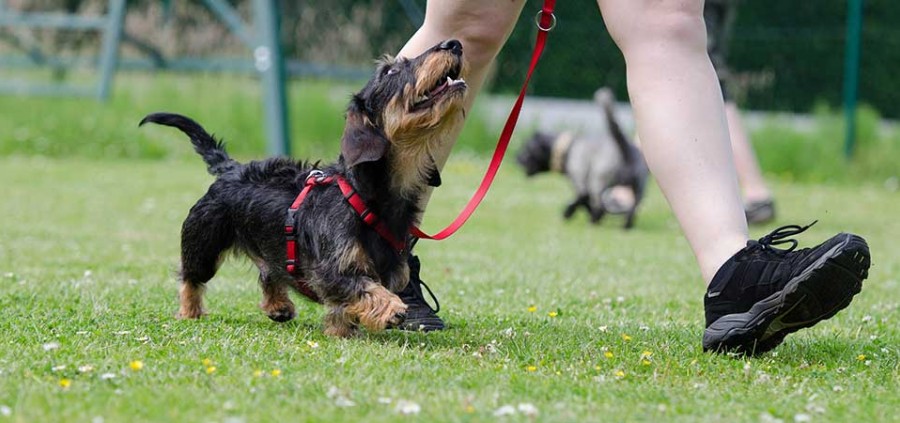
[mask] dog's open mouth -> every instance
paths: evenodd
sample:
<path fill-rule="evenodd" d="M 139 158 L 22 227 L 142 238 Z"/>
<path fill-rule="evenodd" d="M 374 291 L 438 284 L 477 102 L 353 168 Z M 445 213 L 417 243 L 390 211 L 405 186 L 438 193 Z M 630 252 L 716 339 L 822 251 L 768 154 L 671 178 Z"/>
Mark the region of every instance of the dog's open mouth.
<path fill-rule="evenodd" d="M 430 107 L 440 99 L 448 94 L 467 89 L 467 84 L 459 75 L 461 67 L 459 63 L 449 69 L 447 73 L 441 78 L 439 78 L 431 88 L 418 96 L 409 110 L 413 111 L 421 110 Z"/>

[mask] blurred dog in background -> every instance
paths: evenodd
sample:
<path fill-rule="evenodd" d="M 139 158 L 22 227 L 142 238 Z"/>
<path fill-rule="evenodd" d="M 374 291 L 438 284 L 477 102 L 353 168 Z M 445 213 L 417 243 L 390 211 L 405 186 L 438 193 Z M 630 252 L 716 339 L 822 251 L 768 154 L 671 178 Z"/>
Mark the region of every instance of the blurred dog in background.
<path fill-rule="evenodd" d="M 611 89 L 603 87 L 596 92 L 594 98 L 601 107 L 607 123 L 605 132 L 588 136 L 578 134 L 573 131 L 551 134 L 538 131 L 526 142 L 516 157 L 528 177 L 544 172 L 558 172 L 564 174 L 571 182 L 576 192 L 576 198 L 566 207 L 563 215 L 567 219 L 571 218 L 580 206 L 589 211 L 591 223 L 597 223 L 607 214 L 626 214 L 625 229 L 633 228 L 637 209 L 642 199 L 648 175 L 648 169 L 641 153 L 631 142 L 622 130 L 617 120 L 613 109 L 615 98 Z M 623 186 L 631 191 L 634 200 L 629 204 L 624 204 L 611 194 L 612 187 Z"/>

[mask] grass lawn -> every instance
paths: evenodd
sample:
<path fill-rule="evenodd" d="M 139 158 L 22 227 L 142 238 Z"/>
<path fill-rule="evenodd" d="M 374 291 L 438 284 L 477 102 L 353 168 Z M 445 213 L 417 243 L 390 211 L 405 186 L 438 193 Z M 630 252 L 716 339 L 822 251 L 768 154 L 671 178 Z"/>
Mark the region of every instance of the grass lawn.
<path fill-rule="evenodd" d="M 850 308 L 829 321 L 790 337 L 776 351 L 752 360 L 701 353 L 703 287 L 695 263 L 659 191 L 651 190 L 634 231 L 625 233 L 617 216 L 594 228 L 583 217 L 564 223 L 559 214 L 570 192 L 562 178 L 525 179 L 511 161 L 505 165 L 484 205 L 458 235 L 445 242 L 423 242 L 416 248 L 424 263 L 423 277 L 438 295 L 450 330 L 430 334 L 390 332 L 349 340 L 327 339 L 321 332 L 322 307 L 300 301 L 297 319 L 284 325 L 269 321 L 256 306 L 261 297 L 249 262 L 230 259 L 210 285 L 207 297 L 209 316 L 196 322 L 174 320 L 180 223 L 211 180 L 200 160 L 51 159 L 8 155 L 0 162 L 0 422 L 100 421 L 233 422 L 296 421 L 761 421 L 898 421 L 900 406 L 898 247 L 900 198 L 879 185 L 851 186 L 775 185 L 781 224 L 820 222 L 800 237 L 806 247 L 842 230 L 867 236 L 874 256 L 869 280 Z M 448 165 L 424 226 L 429 232 L 450 221 L 474 189 L 487 161 L 458 156 Z M 753 229 L 753 236 L 762 236 L 775 226 Z"/>

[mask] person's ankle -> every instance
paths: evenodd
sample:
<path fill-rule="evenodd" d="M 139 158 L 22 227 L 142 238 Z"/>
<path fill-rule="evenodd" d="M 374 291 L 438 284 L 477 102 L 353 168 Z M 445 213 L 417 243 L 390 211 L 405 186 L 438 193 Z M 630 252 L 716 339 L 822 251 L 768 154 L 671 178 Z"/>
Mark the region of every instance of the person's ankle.
<path fill-rule="evenodd" d="M 749 237 L 745 236 L 732 237 L 732 239 L 719 241 L 716 247 L 709 252 L 705 252 L 702 257 L 698 256 L 698 261 L 705 286 L 709 286 L 719 269 L 740 250 L 746 247 Z"/>

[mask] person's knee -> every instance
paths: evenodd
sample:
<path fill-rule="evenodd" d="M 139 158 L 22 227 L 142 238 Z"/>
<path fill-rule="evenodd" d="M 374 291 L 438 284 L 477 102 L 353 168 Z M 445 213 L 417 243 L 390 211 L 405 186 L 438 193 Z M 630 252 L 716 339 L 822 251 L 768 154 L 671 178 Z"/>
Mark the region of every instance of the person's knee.
<path fill-rule="evenodd" d="M 647 53 L 659 50 L 686 49 L 697 52 L 706 52 L 706 31 L 702 16 L 702 5 L 699 9 L 694 5 L 681 2 L 673 7 L 658 6 L 638 13 L 637 18 L 621 25 L 615 22 L 611 23 L 608 28 L 612 36 L 626 57 L 630 55 Z"/>
<path fill-rule="evenodd" d="M 471 65 L 475 67 L 483 67 L 488 66 L 504 45 L 509 34 L 509 29 L 496 25 L 491 25 L 485 22 L 481 22 L 460 29 L 458 33 L 460 40 L 463 44 L 464 51 Z"/>

